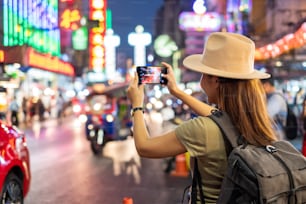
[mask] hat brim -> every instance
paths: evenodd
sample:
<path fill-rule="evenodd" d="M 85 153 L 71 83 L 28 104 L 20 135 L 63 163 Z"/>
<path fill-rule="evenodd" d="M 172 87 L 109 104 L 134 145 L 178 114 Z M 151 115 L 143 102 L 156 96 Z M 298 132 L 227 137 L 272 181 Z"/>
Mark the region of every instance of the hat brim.
<path fill-rule="evenodd" d="M 250 73 L 245 74 L 241 73 L 238 74 L 219 70 L 205 65 L 201 62 L 202 60 L 202 55 L 200 54 L 196 54 L 186 57 L 183 61 L 183 63 L 185 67 L 191 70 L 202 73 L 210 75 L 222 77 L 226 78 L 239 79 L 263 79 L 270 78 L 270 74 L 259 71 L 254 69 L 254 71 Z"/>

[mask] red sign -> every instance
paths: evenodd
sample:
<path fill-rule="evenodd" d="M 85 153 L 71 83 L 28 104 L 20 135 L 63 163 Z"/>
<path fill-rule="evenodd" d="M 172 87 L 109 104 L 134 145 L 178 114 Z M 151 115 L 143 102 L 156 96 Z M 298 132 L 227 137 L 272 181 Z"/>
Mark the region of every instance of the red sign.
<path fill-rule="evenodd" d="M 105 67 L 105 53 L 104 40 L 106 29 L 106 0 L 90 0 L 89 3 L 89 19 L 91 20 L 95 20 L 99 21 L 99 27 L 95 27 L 90 30 L 89 33 L 89 69 L 96 69 L 102 71 Z"/>

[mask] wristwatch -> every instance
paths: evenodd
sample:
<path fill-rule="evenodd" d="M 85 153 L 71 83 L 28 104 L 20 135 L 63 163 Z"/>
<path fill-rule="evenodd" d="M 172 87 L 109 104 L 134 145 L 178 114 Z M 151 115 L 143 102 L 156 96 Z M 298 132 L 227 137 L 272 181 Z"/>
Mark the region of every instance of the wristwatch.
<path fill-rule="evenodd" d="M 144 110 L 143 107 L 136 107 L 130 110 L 132 111 L 130 113 L 131 117 L 133 117 L 135 112 L 138 111 L 142 111 L 144 114 Z"/>

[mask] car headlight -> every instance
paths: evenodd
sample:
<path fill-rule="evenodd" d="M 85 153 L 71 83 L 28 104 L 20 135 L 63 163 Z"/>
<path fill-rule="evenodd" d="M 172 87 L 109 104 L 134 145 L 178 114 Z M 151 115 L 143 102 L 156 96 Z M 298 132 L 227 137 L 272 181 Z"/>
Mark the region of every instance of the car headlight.
<path fill-rule="evenodd" d="M 81 106 L 79 105 L 74 105 L 73 108 L 73 112 L 75 113 L 79 113 L 81 110 Z"/>
<path fill-rule="evenodd" d="M 91 124 L 90 123 L 87 127 L 89 131 L 90 130 L 94 129 L 94 126 Z"/>
<path fill-rule="evenodd" d="M 81 114 L 78 118 L 79 121 L 85 123 L 87 120 L 88 119 L 86 115 L 85 114 Z"/>
<path fill-rule="evenodd" d="M 100 111 L 98 110 L 102 109 L 102 104 L 100 103 L 95 103 L 93 106 L 93 110 L 96 111 Z"/>
<path fill-rule="evenodd" d="M 109 113 L 106 117 L 106 121 L 110 123 L 114 121 L 114 116 L 110 114 Z"/>

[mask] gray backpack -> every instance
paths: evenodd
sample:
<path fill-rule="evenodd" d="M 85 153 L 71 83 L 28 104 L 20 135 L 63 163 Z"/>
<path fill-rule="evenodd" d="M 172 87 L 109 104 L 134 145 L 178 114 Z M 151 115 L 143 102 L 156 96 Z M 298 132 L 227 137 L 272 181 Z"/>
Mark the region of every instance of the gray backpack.
<path fill-rule="evenodd" d="M 227 114 L 220 111 L 215 111 L 209 117 L 216 122 L 222 131 L 228 152 L 228 167 L 223 181 L 219 198 L 217 203 L 224 204 L 244 204 L 257 203 L 262 204 L 267 203 L 272 204 L 299 204 L 306 203 L 306 159 L 292 144 L 287 141 L 277 141 L 264 147 L 260 147 L 243 143 L 240 135 L 232 124 Z M 203 204 L 204 199 L 201 198 Z"/>

